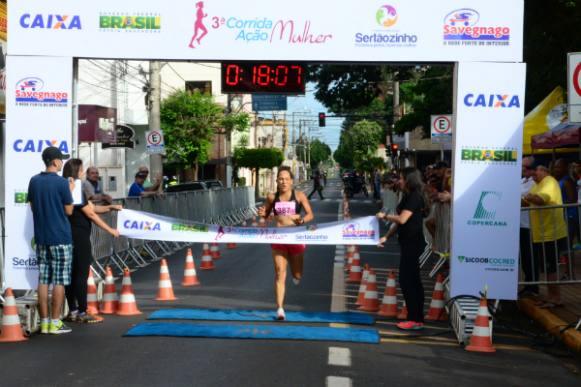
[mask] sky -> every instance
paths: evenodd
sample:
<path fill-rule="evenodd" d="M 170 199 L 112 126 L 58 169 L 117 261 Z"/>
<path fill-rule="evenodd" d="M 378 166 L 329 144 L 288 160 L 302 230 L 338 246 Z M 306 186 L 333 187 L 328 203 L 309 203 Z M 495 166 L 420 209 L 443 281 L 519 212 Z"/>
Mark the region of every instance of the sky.
<path fill-rule="evenodd" d="M 342 119 L 330 117 L 326 117 L 326 126 L 322 128 L 318 128 L 318 113 L 323 112 L 328 113 L 326 108 L 319 102 L 315 99 L 314 95 L 315 83 L 309 83 L 306 87 L 306 93 L 304 96 L 288 97 L 287 101 L 288 105 L 287 114 L 287 119 L 289 123 L 289 128 L 292 135 L 293 125 L 293 116 L 294 122 L 295 138 L 298 138 L 299 124 L 299 119 L 304 120 L 311 120 L 311 136 L 319 139 L 330 147 L 334 152 L 339 143 Z"/>

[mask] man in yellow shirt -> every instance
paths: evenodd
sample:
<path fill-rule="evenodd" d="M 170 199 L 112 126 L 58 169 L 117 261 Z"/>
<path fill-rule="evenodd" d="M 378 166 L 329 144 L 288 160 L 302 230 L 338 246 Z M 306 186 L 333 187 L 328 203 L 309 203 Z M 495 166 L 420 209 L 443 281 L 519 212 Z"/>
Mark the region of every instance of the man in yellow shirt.
<path fill-rule="evenodd" d="M 556 271 L 559 255 L 559 248 L 566 243 L 567 227 L 565 221 L 563 208 L 555 208 L 553 209 L 531 209 L 530 214 L 535 271 L 538 271 L 539 263 L 543 262 L 542 266 L 545 270 L 548 281 L 557 281 Z M 550 174 L 549 168 L 539 164 L 535 171 L 534 179 L 536 184 L 524 198 L 531 207 L 562 206 L 562 196 L 559 184 Z M 548 308 L 561 305 L 560 291 L 558 285 L 548 285 L 548 299 L 541 305 Z"/>

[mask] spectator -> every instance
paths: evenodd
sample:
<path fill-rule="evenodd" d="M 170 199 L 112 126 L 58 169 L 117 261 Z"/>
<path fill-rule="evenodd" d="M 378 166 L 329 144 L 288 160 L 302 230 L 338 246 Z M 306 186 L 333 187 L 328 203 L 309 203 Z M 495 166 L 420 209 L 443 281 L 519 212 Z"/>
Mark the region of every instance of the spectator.
<path fill-rule="evenodd" d="M 67 218 L 73 211 L 72 184 L 57 174 L 63 168 L 63 160 L 71 157 L 55 147 L 48 147 L 42 153 L 42 159 L 46 166 L 46 170 L 31 178 L 28 189 L 28 198 L 33 215 L 34 233 L 39 269 L 38 299 L 41 321 L 41 334 L 62 334 L 72 332 L 60 319 L 64 301 L 64 286 L 69 285 L 73 249 L 70 223 Z M 49 319 L 48 304 L 49 285 L 53 285 L 51 319 Z"/>
<path fill-rule="evenodd" d="M 316 191 L 319 195 L 321 200 L 325 200 L 322 194 L 323 188 L 321 184 L 321 175 L 319 170 L 315 170 L 312 177 L 313 181 L 313 189 L 312 191 L 308 196 L 309 201 L 313 195 Z"/>
<path fill-rule="evenodd" d="M 144 189 L 149 192 L 154 191 L 158 191 L 161 186 L 163 178 L 162 176 L 157 176 L 154 183 L 153 183 L 148 179 L 149 173 L 149 169 L 145 166 L 141 166 L 138 170 L 139 173 L 145 174 L 145 180 L 143 184 Z"/>
<path fill-rule="evenodd" d="M 104 193 L 102 189 L 101 184 L 99 180 L 99 172 L 97 167 L 88 167 L 86 171 L 86 178 L 82 184 L 82 190 L 87 199 L 97 204 L 112 204 L 112 197 Z"/>
<path fill-rule="evenodd" d="M 556 160 L 553 166 L 553 175 L 558 182 L 561 190 L 563 204 L 577 204 L 577 195 L 576 184 L 569 174 L 569 166 L 567 161 L 563 158 Z M 574 242 L 577 237 L 579 230 L 579 223 L 577 206 L 566 208 L 565 212 L 568 229 L 568 233 L 570 246 L 573 246 Z"/>
<path fill-rule="evenodd" d="M 558 247 L 566 243 L 567 229 L 565 222 L 564 212 L 562 208 L 552 209 L 532 209 L 530 215 L 533 244 L 533 261 L 534 277 L 538 278 L 539 263 L 542 262 L 548 281 L 557 281 L 556 271 L 559 251 Z M 536 184 L 531 189 L 525 200 L 531 207 L 556 206 L 562 206 L 562 197 L 559 183 L 551 176 L 547 167 L 540 165 L 535 170 L 534 179 Z M 548 285 L 548 298 L 538 304 L 544 308 L 550 308 L 562 305 L 559 285 Z"/>
<path fill-rule="evenodd" d="M 531 244 L 532 246 L 530 227 L 530 211 L 521 211 L 520 226 L 520 254 L 521 264 L 524 274 L 525 282 L 534 282 L 539 280 L 538 275 L 538 266 L 535 262 L 532 255 Z M 533 178 L 535 171 L 533 166 L 534 162 L 534 157 L 525 157 L 522 161 L 521 197 L 523 201 L 521 204 L 526 205 L 524 198 L 528 195 L 535 183 Z M 539 290 L 538 285 L 532 285 L 526 284 L 519 294 L 522 296 L 530 295 L 535 296 L 539 294 Z"/>
<path fill-rule="evenodd" d="M 128 194 L 128 197 L 146 197 L 153 196 L 157 194 L 157 192 L 152 190 L 149 191 L 144 188 L 144 183 L 148 175 L 143 172 L 136 172 L 134 182 L 130 187 Z"/>
<path fill-rule="evenodd" d="M 104 222 L 97 214 L 122 209 L 120 205 L 92 205 L 83 191 L 82 203 L 74 205 L 73 211 L 69 218 L 73 242 L 73 254 L 71 280 L 70 284 L 64 287 L 69 309 L 69 314 L 66 319 L 67 321 L 91 324 L 101 322 L 102 318 L 87 314 L 87 280 L 91 264 L 93 260 L 91 241 L 91 222 L 95 224 L 115 237 L 119 237 L 119 232 Z M 71 159 L 63 166 L 63 177 L 75 180 L 82 178 L 83 170 L 82 161 L 78 159 Z"/>
<path fill-rule="evenodd" d="M 380 200 L 381 198 L 381 173 L 379 169 L 375 169 L 374 174 L 374 199 L 376 200 Z"/>

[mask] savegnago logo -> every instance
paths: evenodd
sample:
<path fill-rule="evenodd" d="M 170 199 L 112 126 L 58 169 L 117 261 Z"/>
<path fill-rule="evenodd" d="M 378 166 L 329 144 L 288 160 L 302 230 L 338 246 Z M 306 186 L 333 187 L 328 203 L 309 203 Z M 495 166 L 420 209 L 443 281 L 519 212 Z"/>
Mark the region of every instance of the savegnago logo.
<path fill-rule="evenodd" d="M 462 147 L 460 152 L 461 162 L 464 163 L 483 164 L 506 165 L 516 165 L 518 158 L 518 152 L 515 148 L 503 147 Z"/>
<path fill-rule="evenodd" d="M 350 239 L 369 239 L 374 238 L 375 234 L 375 230 L 369 229 L 364 229 L 360 228 L 359 224 L 351 223 L 343 227 L 342 234 L 343 238 Z"/>
<path fill-rule="evenodd" d="M 509 45 L 511 32 L 509 27 L 505 25 L 494 25 L 481 23 L 481 15 L 477 10 L 469 8 L 461 8 L 450 12 L 444 17 L 443 24 L 443 34 L 444 44 L 449 45 Z"/>
<path fill-rule="evenodd" d="M 112 12 L 101 12 L 99 16 L 99 25 L 100 31 L 106 31 L 141 33 L 159 33 L 161 30 L 161 14 L 150 12 L 130 12 L 126 13 Z"/>
<path fill-rule="evenodd" d="M 499 228 L 503 228 L 507 226 L 507 222 L 503 220 L 497 219 L 497 207 L 502 199 L 502 192 L 494 191 L 482 191 L 472 218 L 466 222 L 468 226 Z"/>
<path fill-rule="evenodd" d="M 357 32 L 354 38 L 356 47 L 376 47 L 381 48 L 404 47 L 415 47 L 418 41 L 418 37 L 416 34 L 404 32 L 393 28 L 400 19 L 400 15 L 394 6 L 386 4 L 375 10 L 375 22 L 377 26 L 382 27 L 381 29 L 371 30 L 367 32 Z M 385 30 L 389 27 L 389 31 Z"/>
<path fill-rule="evenodd" d="M 27 77 L 18 81 L 15 86 L 15 101 L 17 106 L 40 106 L 44 107 L 48 106 L 65 107 L 68 105 L 68 91 L 45 89 L 45 83 L 40 77 Z"/>

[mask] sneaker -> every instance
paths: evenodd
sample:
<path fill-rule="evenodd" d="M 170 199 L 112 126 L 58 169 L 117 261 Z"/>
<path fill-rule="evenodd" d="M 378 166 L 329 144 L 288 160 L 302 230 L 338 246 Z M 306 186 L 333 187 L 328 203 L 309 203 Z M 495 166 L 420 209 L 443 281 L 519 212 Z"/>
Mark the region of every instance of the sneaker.
<path fill-rule="evenodd" d="M 397 328 L 404 330 L 420 330 L 424 328 L 424 324 L 419 322 L 409 321 L 405 321 L 397 324 Z"/>
<path fill-rule="evenodd" d="M 61 321 L 59 320 L 60 321 L 56 324 L 50 323 L 49 329 L 49 333 L 52 334 L 58 335 L 60 334 L 64 334 L 72 332 L 72 330 Z"/>
<path fill-rule="evenodd" d="M 71 311 L 63 320 L 63 321 L 70 322 L 77 322 L 79 314 L 77 310 L 73 311 Z"/>
<path fill-rule="evenodd" d="M 293 276 L 292 281 L 295 286 L 298 286 L 300 284 L 301 280 L 301 278 L 294 278 Z"/>
<path fill-rule="evenodd" d="M 49 332 L 49 328 L 50 322 L 42 322 L 41 320 L 40 326 L 41 334 L 48 334 Z"/>
<path fill-rule="evenodd" d="M 77 322 L 87 324 L 94 324 L 103 322 L 104 318 L 85 313 L 81 313 L 78 317 Z"/>
<path fill-rule="evenodd" d="M 276 315 L 277 320 L 281 321 L 285 320 L 286 317 L 285 312 L 283 308 L 278 308 L 277 311 L 277 317 Z"/>

